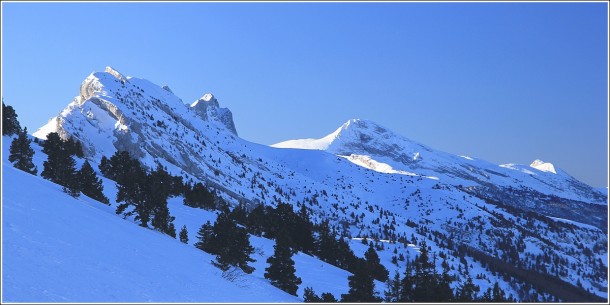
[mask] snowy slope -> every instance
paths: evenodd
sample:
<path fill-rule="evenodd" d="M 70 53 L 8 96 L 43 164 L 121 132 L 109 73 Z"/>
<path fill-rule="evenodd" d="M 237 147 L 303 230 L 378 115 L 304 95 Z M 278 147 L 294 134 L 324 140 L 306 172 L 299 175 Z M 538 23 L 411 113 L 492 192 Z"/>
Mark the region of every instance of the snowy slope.
<path fill-rule="evenodd" d="M 267 281 L 255 276 L 244 275 L 244 281 L 238 284 L 222 279 L 220 271 L 211 264 L 212 256 L 160 233 L 142 228 L 98 209 L 102 204 L 84 197 L 77 199 L 67 196 L 59 186 L 15 169 L 3 162 L 3 205 L 2 246 L 3 302 L 294 302 L 298 299 L 269 285 Z"/>
<path fill-rule="evenodd" d="M 290 145 L 308 149 L 275 148 L 249 142 L 237 137 L 232 119 L 212 95 L 205 95 L 189 106 L 168 90 L 142 79 L 126 77 L 112 69 L 91 74 L 82 84 L 79 97 L 34 135 L 42 138 L 50 131 L 56 131 L 65 137 L 74 136 L 82 142 L 87 157 L 95 163 L 104 155 L 108 157 L 118 150 L 127 150 L 151 168 L 157 162 L 167 166 L 170 172 L 190 179 L 203 181 L 230 202 L 261 203 L 274 206 L 278 201 L 307 206 L 315 223 L 327 218 L 335 229 L 353 238 L 366 237 L 393 241 L 379 254 L 388 270 L 404 270 L 404 261 L 391 262 L 392 256 L 403 254 L 408 257 L 416 251 L 417 241 L 425 240 L 433 251 L 448 253 L 448 262 L 454 269 L 450 272 L 461 282 L 467 275 L 457 269 L 462 263 L 454 254 L 459 244 L 510 262 L 510 248 L 527 245 L 517 256 L 523 268 L 546 272 L 553 269 L 563 281 L 574 284 L 579 281 L 597 295 L 607 297 L 607 278 L 602 271 L 607 268 L 607 235 L 604 228 L 607 224 L 607 205 L 590 203 L 605 203 L 607 196 L 571 180 L 558 168 L 556 174 L 521 165 L 500 166 L 481 160 L 442 153 L 397 135 L 370 121 L 352 120 L 322 139 L 297 141 Z M 467 255 L 467 265 L 483 275 L 477 282 L 484 289 L 496 281 L 521 300 L 530 300 L 528 295 L 516 296 L 524 284 L 523 279 L 504 279 Z M 183 219 L 203 219 L 175 202 L 171 208 L 178 229 Z M 558 218 L 595 226 L 569 226 Z M 193 221 L 188 230 L 193 235 L 202 222 Z M 559 259 L 541 262 L 539 256 L 551 256 Z M 588 257 L 584 248 L 594 249 L 594 256 Z M 497 245 L 510 243 L 509 250 L 502 250 Z M 306 280 L 316 287 L 324 286 L 315 280 Z M 346 288 L 345 280 L 333 286 Z M 356 238 L 352 244 L 358 250 L 360 243 Z M 532 216 L 522 210 L 535 212 Z"/>

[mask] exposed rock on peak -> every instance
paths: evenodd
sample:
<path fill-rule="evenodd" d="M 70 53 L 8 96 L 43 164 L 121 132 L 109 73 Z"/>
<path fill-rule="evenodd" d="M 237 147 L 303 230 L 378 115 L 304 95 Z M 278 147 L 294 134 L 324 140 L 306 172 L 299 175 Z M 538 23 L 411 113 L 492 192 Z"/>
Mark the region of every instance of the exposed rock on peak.
<path fill-rule="evenodd" d="M 123 82 L 127 82 L 127 78 L 122 75 L 121 73 L 109 66 L 107 66 L 104 72 L 111 74 L 113 76 Z"/>
<path fill-rule="evenodd" d="M 220 108 L 218 100 L 210 93 L 206 93 L 199 99 L 191 104 L 191 109 L 196 113 L 204 120 L 208 121 L 215 120 L 219 121 L 221 124 L 236 135 L 237 133 L 233 120 L 231 111 L 226 108 Z"/>

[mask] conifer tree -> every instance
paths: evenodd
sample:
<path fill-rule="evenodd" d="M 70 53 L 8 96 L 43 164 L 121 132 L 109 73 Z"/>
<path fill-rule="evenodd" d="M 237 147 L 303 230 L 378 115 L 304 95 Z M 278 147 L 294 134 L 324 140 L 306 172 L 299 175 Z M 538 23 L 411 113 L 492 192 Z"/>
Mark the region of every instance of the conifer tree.
<path fill-rule="evenodd" d="M 359 259 L 359 263 L 354 266 L 354 274 L 348 277 L 349 281 L 349 293 L 341 295 L 341 302 L 379 302 L 382 300 L 376 294 L 374 287 L 374 281 L 367 267 L 367 263 L 363 259 Z"/>
<path fill-rule="evenodd" d="M 212 237 L 214 233 L 212 224 L 208 221 L 202 225 L 198 231 L 197 236 L 197 242 L 193 245 L 197 248 L 201 250 L 209 253 L 213 253 L 217 250 L 212 243 Z"/>
<path fill-rule="evenodd" d="M 471 277 L 469 276 L 464 284 L 459 287 L 456 294 L 456 300 L 459 302 L 472 302 L 477 301 L 477 293 L 479 292 L 480 288 L 480 287 L 474 284 Z"/>
<path fill-rule="evenodd" d="M 452 280 L 449 274 L 449 265 L 444 258 L 442 265 L 443 269 L 443 273 L 439 276 L 437 276 L 436 293 L 437 301 L 442 302 L 450 302 L 454 300 L 454 296 L 453 291 L 450 286 Z"/>
<path fill-rule="evenodd" d="M 149 213 L 153 215 L 151 223 L 154 228 L 175 238 L 176 234 L 173 222 L 175 217 L 171 216 L 167 204 L 167 200 L 170 194 L 172 181 L 171 176 L 160 164 L 158 164 L 156 170 L 147 175 L 144 186 L 143 184 L 145 199 L 145 206 L 151 209 Z"/>
<path fill-rule="evenodd" d="M 336 299 L 332 293 L 326 292 L 321 294 L 321 302 L 324 303 L 335 303 L 339 301 Z"/>
<path fill-rule="evenodd" d="M 19 133 L 21 129 L 19 122 L 17 118 L 18 116 L 12 106 L 6 106 L 2 99 L 2 135 L 11 135 Z"/>
<path fill-rule="evenodd" d="M 401 281 L 401 286 L 400 293 L 399 302 L 414 302 L 415 300 L 413 295 L 414 283 L 415 285 L 412 265 L 410 260 L 407 257 L 406 262 L 406 266 L 404 276 Z"/>
<path fill-rule="evenodd" d="M 200 208 L 208 210 L 214 210 L 216 207 L 214 201 L 214 197 L 212 193 L 208 191 L 208 190 L 201 182 L 197 182 L 192 187 L 185 187 L 184 195 L 184 199 L 183 201 L 185 205 L 192 207 Z"/>
<path fill-rule="evenodd" d="M 66 148 L 65 143 L 59 136 L 57 133 L 53 132 L 47 135 L 47 139 L 43 145 L 43 151 L 47 154 L 48 158 L 43 164 L 44 168 L 41 174 L 42 177 L 63 186 L 63 191 L 76 198 L 80 195 L 78 176 L 75 167 L 76 163 L 72 156 Z"/>
<path fill-rule="evenodd" d="M 425 241 L 423 241 L 420 247 L 420 254 L 418 258 L 415 262 L 415 271 L 413 297 L 416 302 L 434 302 L 438 300 L 436 294 L 437 279 L 436 277 L 434 265 L 429 260 L 428 250 Z"/>
<path fill-rule="evenodd" d="M 311 287 L 306 287 L 304 290 L 303 296 L 304 302 L 308 303 L 310 302 L 315 303 L 319 303 L 323 300 L 318 296 L 317 296 Z"/>
<path fill-rule="evenodd" d="M 109 200 L 103 193 L 103 187 L 101 179 L 99 179 L 87 159 L 83 164 L 78 174 L 78 180 L 80 184 L 80 189 L 83 194 L 102 203 L 109 204 Z"/>
<path fill-rule="evenodd" d="M 496 281 L 492 289 L 492 302 L 506 302 L 507 300 L 506 295 L 505 297 L 505 292 L 499 287 L 499 283 L 497 282 Z"/>
<path fill-rule="evenodd" d="M 393 279 L 389 279 L 387 282 L 387 288 L 388 288 L 385 292 L 385 302 L 389 303 L 394 302 L 399 302 L 400 300 L 401 280 L 398 271 L 395 271 L 395 273 Z"/>
<path fill-rule="evenodd" d="M 270 281 L 272 285 L 288 293 L 296 296 L 296 291 L 298 290 L 298 286 L 302 283 L 301 279 L 295 275 L 296 270 L 294 266 L 294 262 L 292 259 L 292 251 L 289 246 L 288 241 L 288 237 L 284 234 L 280 233 L 276 239 L 276 244 L 274 247 L 274 255 L 268 258 L 266 262 L 270 265 L 265 270 L 264 278 L 271 280 Z"/>
<path fill-rule="evenodd" d="M 386 268 L 380 263 L 380 260 L 378 255 L 374 248 L 372 243 L 371 243 L 368 250 L 365 253 L 365 258 L 367 262 L 367 265 L 370 271 L 373 278 L 379 281 L 384 282 L 388 279 L 388 272 Z"/>
<path fill-rule="evenodd" d="M 186 226 L 184 225 L 180 231 L 179 236 L 180 241 L 186 244 L 188 244 L 189 239 L 188 236 L 188 232 Z"/>
<path fill-rule="evenodd" d="M 215 223 L 209 232 L 209 227 L 202 226 L 199 232 L 200 241 L 194 245 L 202 250 L 216 255 L 216 262 L 213 263 L 222 270 L 226 271 L 232 266 L 238 267 L 248 274 L 253 272 L 254 268 L 247 263 L 256 261 L 250 257 L 254 250 L 250 244 L 247 231 L 243 227 L 238 227 L 236 221 L 230 217 L 230 213 L 225 211 L 219 214 Z"/>
<path fill-rule="evenodd" d="M 27 136 L 27 127 L 25 127 L 23 131 L 18 131 L 18 137 L 14 139 L 11 143 L 9 151 L 10 153 L 9 158 L 9 162 L 13 163 L 14 167 L 30 174 L 35 175 L 37 174 L 37 167 L 33 164 L 32 159 L 34 152 L 30 145 L 31 141 Z"/>

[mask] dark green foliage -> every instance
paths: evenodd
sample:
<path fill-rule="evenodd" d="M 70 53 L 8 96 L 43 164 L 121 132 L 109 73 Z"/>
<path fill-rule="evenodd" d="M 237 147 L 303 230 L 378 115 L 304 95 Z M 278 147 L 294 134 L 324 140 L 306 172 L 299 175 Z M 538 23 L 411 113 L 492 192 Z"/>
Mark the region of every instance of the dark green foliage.
<path fill-rule="evenodd" d="M 339 301 L 334 297 L 334 295 L 328 292 L 324 292 L 326 293 L 322 293 L 321 298 L 322 299 L 321 302 L 324 303 L 334 303 Z"/>
<path fill-rule="evenodd" d="M 399 274 L 397 270 L 394 275 L 393 279 L 389 279 L 386 283 L 388 288 L 385 292 L 385 302 L 399 302 L 400 298 L 401 286 L 401 282 Z"/>
<path fill-rule="evenodd" d="M 313 225 L 310 221 L 307 211 L 303 206 L 299 214 L 295 213 L 291 204 L 282 203 L 278 203 L 276 208 L 260 205 L 257 206 L 248 214 L 243 206 L 236 207 L 233 211 L 234 216 L 241 224 L 245 225 L 252 234 L 259 236 L 263 235 L 268 238 L 276 238 L 278 232 L 286 233 L 291 248 L 296 251 L 300 251 L 311 254 L 314 250 Z"/>
<path fill-rule="evenodd" d="M 272 285 L 288 293 L 296 296 L 296 294 L 298 287 L 302 282 L 300 278 L 295 275 L 296 270 L 294 266 L 294 262 L 292 258 L 292 251 L 289 246 L 289 242 L 288 237 L 284 234 L 279 234 L 276 239 L 276 244 L 274 247 L 274 255 L 268 258 L 266 262 L 270 265 L 265 270 L 264 278 L 271 280 L 270 281 Z"/>
<path fill-rule="evenodd" d="M 199 230 L 197 234 L 197 238 L 198 242 L 195 243 L 194 246 L 201 250 L 206 252 L 211 253 L 217 249 L 211 247 L 214 246 L 211 241 L 212 239 L 212 235 L 214 234 L 213 227 L 209 221 L 208 221 L 202 225 Z"/>
<path fill-rule="evenodd" d="M 456 301 L 461 302 L 473 302 L 477 300 L 477 295 L 480 289 L 480 287 L 472 283 L 472 278 L 469 276 L 464 284 L 459 286 L 456 295 Z"/>
<path fill-rule="evenodd" d="M 180 241 L 186 244 L 188 244 L 189 239 L 188 236 L 188 232 L 186 226 L 184 225 L 181 229 L 179 235 L 179 237 Z"/>
<path fill-rule="evenodd" d="M 65 143 L 65 150 L 71 155 L 73 155 L 77 157 L 82 158 L 84 157 L 84 155 L 81 143 L 77 140 L 72 139 L 74 138 L 69 138 Z"/>
<path fill-rule="evenodd" d="M 266 223 L 268 220 L 266 216 L 266 210 L 264 205 L 260 204 L 253 208 L 248 215 L 246 223 L 244 224 L 248 229 L 249 232 L 254 235 L 261 237 L 267 226 Z"/>
<path fill-rule="evenodd" d="M 35 175 L 37 174 L 37 167 L 33 164 L 32 159 L 34 152 L 30 145 L 31 141 L 27 136 L 27 127 L 22 131 L 18 131 L 18 137 L 14 139 L 11 143 L 9 151 L 10 153 L 8 160 L 14 165 L 14 167 L 30 174 Z"/>
<path fill-rule="evenodd" d="M 110 161 L 106 156 L 102 156 L 100 164 L 98 167 L 100 171 L 104 177 L 111 178 L 110 176 L 111 176 L 112 167 L 110 163 Z"/>
<path fill-rule="evenodd" d="M 321 296 L 317 296 L 311 287 L 308 287 L 304 289 L 304 295 L 303 293 L 304 302 L 325 303 L 335 303 L 339 301 L 333 296 L 335 295 L 332 294 L 327 292 L 322 294 Z"/>
<path fill-rule="evenodd" d="M 447 263 L 443 261 L 443 274 L 438 274 L 433 263 L 429 258 L 428 249 L 424 241 L 420 247 L 420 254 L 415 260 L 412 265 L 408 259 L 404 277 L 401 281 L 399 302 L 449 302 L 454 301 L 454 295 L 450 285 L 453 280 L 449 274 L 449 267 Z"/>
<path fill-rule="evenodd" d="M 47 154 L 48 158 L 43 164 L 44 168 L 41 174 L 42 177 L 63 186 L 63 191 L 76 198 L 80 195 L 78 176 L 75 167 L 76 163 L 70 152 L 66 147 L 66 142 L 61 139 L 57 133 L 53 132 L 47 135 L 47 139 L 43 145 L 43 151 Z"/>
<path fill-rule="evenodd" d="M 236 221 L 230 217 L 229 213 L 223 212 L 219 214 L 215 223 L 211 228 L 205 225 L 198 232 L 199 240 L 195 245 L 199 249 L 216 255 L 216 260 L 215 265 L 225 272 L 232 266 L 238 267 L 246 273 L 252 273 L 255 269 L 247 264 L 255 261 L 250 256 L 254 250 L 250 244 L 247 231 L 243 228 L 238 226 Z"/>
<path fill-rule="evenodd" d="M 83 164 L 80 170 L 77 174 L 78 176 L 79 186 L 82 193 L 87 196 L 91 198 L 106 204 L 109 204 L 109 200 L 103 193 L 103 187 L 101 179 L 99 179 L 87 159 Z"/>
<path fill-rule="evenodd" d="M 367 262 L 367 266 L 373 278 L 379 281 L 384 282 L 388 279 L 388 271 L 380 262 L 379 257 L 372 244 L 370 244 L 368 249 L 365 253 L 365 258 Z"/>
<path fill-rule="evenodd" d="M 353 272 L 353 269 L 357 262 L 357 258 L 354 254 L 349 245 L 343 238 L 336 238 L 337 235 L 335 231 L 331 231 L 328 221 L 323 221 L 318 230 L 318 237 L 315 241 L 315 250 L 319 258 L 328 263 L 343 269 Z"/>
<path fill-rule="evenodd" d="M 158 165 L 156 169 L 149 174 L 147 174 L 137 159 L 132 159 L 127 152 L 121 151 L 117 151 L 104 166 L 104 169 L 110 177 L 116 181 L 118 190 L 117 197 L 117 202 L 122 203 L 117 206 L 116 213 L 121 214 L 127 217 L 135 214 L 135 220 L 140 221 L 140 225 L 147 228 L 149 220 L 153 228 L 171 236 L 176 238 L 176 234 L 173 222 L 174 218 L 170 214 L 167 205 L 167 200 L 171 191 L 172 177 L 166 172 L 164 168 Z M 126 211 L 129 206 L 133 207 L 133 210 Z"/>
<path fill-rule="evenodd" d="M 381 302 L 381 298 L 378 297 L 374 289 L 374 280 L 368 269 L 366 260 L 358 259 L 359 261 L 354 267 L 354 274 L 348 277 L 349 281 L 349 293 L 341 295 L 341 302 Z"/>
<path fill-rule="evenodd" d="M 304 290 L 304 292 L 303 296 L 304 302 L 319 303 L 321 302 L 321 298 L 317 296 L 311 287 L 307 287 Z"/>
<path fill-rule="evenodd" d="M 21 129 L 19 122 L 17 118 L 18 116 L 12 106 L 6 106 L 2 101 L 2 115 L 3 119 L 2 124 L 2 135 L 11 135 L 19 133 Z"/>
<path fill-rule="evenodd" d="M 151 217 L 151 206 L 148 205 L 147 198 L 147 194 L 148 186 L 146 182 L 147 176 L 145 171 L 140 164 L 138 160 L 132 159 L 128 153 L 123 151 L 117 152 L 110 158 L 110 169 L 108 178 L 115 180 L 118 191 L 117 194 L 117 203 L 122 203 L 117 206 L 116 214 L 123 214 L 126 218 L 135 214 L 135 220 L 140 222 L 140 226 L 147 227 Z M 127 211 L 130 206 L 135 209 Z"/>
<path fill-rule="evenodd" d="M 198 182 L 191 187 L 188 185 L 184 186 L 184 204 L 188 206 L 193 207 L 200 208 L 208 210 L 214 210 L 216 207 L 214 201 L 214 196 L 202 183 Z"/>
<path fill-rule="evenodd" d="M 406 267 L 404 276 L 401 282 L 401 286 L 400 293 L 399 302 L 415 302 L 414 298 L 413 293 L 415 281 L 414 282 L 413 270 L 411 262 L 408 258 L 406 261 Z"/>

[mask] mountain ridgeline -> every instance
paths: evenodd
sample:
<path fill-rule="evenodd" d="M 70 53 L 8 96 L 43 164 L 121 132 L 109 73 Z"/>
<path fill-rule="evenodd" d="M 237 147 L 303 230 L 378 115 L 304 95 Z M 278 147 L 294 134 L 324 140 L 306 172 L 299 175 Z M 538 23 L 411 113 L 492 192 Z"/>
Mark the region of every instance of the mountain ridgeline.
<path fill-rule="evenodd" d="M 517 301 L 551 300 L 578 301 L 594 301 L 607 298 L 607 196 L 550 164 L 537 160 L 530 165 L 506 164 L 498 165 L 482 160 L 441 152 L 398 135 L 376 123 L 365 120 L 352 119 L 324 138 L 285 141 L 269 147 L 240 139 L 230 110 L 221 107 L 217 99 L 209 92 L 188 106 L 166 86 L 160 87 L 144 79 L 127 77 L 109 67 L 104 71 L 93 73 L 82 83 L 79 94 L 67 107 L 33 134 L 43 140 L 49 132 L 56 132 L 64 139 L 73 139 L 81 144 L 85 158 L 96 164 L 120 151 L 126 151 L 150 170 L 162 165 L 170 173 L 193 182 L 201 182 L 234 207 L 243 202 L 249 211 L 259 205 L 276 207 L 288 202 L 296 211 L 305 210 L 314 224 L 327 223 L 330 231 L 347 238 L 359 238 L 405 245 L 405 249 L 423 244 L 434 254 L 433 264 L 441 271 L 446 263 L 447 274 L 462 284 L 468 278 L 501 282 Z M 380 262 L 391 270 L 404 271 L 406 260 L 402 253 L 395 252 L 391 260 Z M 532 290 L 541 298 L 532 297 Z"/>

